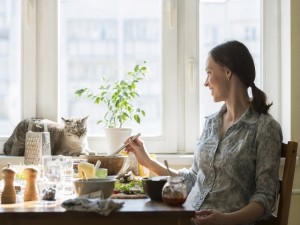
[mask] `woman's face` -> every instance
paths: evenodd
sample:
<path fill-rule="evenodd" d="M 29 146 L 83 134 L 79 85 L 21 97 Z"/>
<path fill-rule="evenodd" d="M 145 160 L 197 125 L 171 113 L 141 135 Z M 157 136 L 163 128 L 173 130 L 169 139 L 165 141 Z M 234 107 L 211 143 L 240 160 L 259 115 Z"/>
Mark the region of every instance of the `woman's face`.
<path fill-rule="evenodd" d="M 229 93 L 228 69 L 227 68 L 216 63 L 212 57 L 208 56 L 206 63 L 206 69 L 207 77 L 204 86 L 208 87 L 211 91 L 211 95 L 213 96 L 213 100 L 216 102 L 225 101 Z"/>

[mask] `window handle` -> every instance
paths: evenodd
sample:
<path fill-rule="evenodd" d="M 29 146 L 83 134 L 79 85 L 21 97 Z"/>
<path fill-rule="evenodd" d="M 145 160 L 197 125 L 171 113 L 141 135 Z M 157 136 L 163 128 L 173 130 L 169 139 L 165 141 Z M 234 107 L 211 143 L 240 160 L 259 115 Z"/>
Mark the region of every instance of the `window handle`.
<path fill-rule="evenodd" d="M 195 61 L 194 58 L 189 58 L 188 62 L 188 66 L 189 80 L 189 87 L 190 91 L 193 91 L 195 87 L 195 70 L 194 72 L 195 68 L 194 69 L 195 65 Z"/>
<path fill-rule="evenodd" d="M 25 16 L 26 22 L 26 28 L 29 29 L 31 27 L 32 17 L 33 4 L 34 4 L 33 0 L 26 0 Z"/>
<path fill-rule="evenodd" d="M 174 27 L 174 18 L 175 4 L 175 0 L 169 0 L 169 29 L 173 29 Z"/>

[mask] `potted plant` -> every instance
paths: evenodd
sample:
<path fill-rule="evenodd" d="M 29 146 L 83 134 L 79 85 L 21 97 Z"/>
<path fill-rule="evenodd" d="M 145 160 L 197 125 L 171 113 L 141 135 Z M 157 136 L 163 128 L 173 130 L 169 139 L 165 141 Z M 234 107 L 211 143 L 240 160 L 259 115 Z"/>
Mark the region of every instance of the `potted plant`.
<path fill-rule="evenodd" d="M 102 76 L 101 79 L 100 84 L 96 92 L 88 88 L 79 89 L 74 93 L 78 96 L 83 96 L 89 98 L 96 104 L 101 105 L 105 105 L 107 111 L 104 115 L 104 117 L 97 122 L 99 124 L 104 123 L 106 137 L 108 144 L 107 152 L 109 154 L 113 152 L 123 144 L 124 140 L 130 136 L 132 129 L 130 128 L 124 128 L 123 125 L 128 121 L 133 121 L 140 124 L 141 120 L 141 116 L 145 116 L 145 111 L 141 109 L 134 104 L 136 99 L 140 96 L 136 85 L 142 80 L 143 80 L 148 72 L 148 68 L 146 67 L 144 61 L 144 65 L 136 65 L 133 70 L 129 72 L 125 75 L 124 79 L 113 81 L 108 80 L 106 77 Z"/>

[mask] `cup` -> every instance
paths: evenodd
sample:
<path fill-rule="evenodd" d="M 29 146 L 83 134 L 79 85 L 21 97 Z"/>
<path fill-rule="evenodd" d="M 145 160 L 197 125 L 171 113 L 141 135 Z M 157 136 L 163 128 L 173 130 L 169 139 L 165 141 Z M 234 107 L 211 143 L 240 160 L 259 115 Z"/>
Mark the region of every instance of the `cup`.
<path fill-rule="evenodd" d="M 65 195 L 69 195 L 73 194 L 73 160 L 71 156 L 63 156 L 63 168 L 64 174 L 63 172 L 64 180 L 64 187 L 63 194 Z"/>
<path fill-rule="evenodd" d="M 106 178 L 108 173 L 108 170 L 105 168 L 99 168 L 97 169 L 96 169 L 95 173 L 96 177 L 101 178 Z"/>
<path fill-rule="evenodd" d="M 64 187 L 65 175 L 64 160 L 64 156 L 43 156 L 42 160 L 43 170 L 43 180 L 40 184 L 39 190 L 41 197 L 42 200 L 54 200 L 58 199 L 63 196 Z"/>

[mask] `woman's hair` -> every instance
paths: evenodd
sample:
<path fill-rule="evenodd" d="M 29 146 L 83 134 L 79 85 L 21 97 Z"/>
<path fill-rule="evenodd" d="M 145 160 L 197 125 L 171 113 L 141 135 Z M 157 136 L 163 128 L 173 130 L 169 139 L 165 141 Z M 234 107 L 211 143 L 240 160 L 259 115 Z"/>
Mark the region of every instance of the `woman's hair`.
<path fill-rule="evenodd" d="M 222 66 L 226 67 L 234 73 L 242 82 L 246 87 L 246 88 L 251 87 L 252 91 L 253 98 L 250 104 L 253 109 L 260 113 L 267 114 L 269 109 L 272 104 L 267 104 L 266 100 L 267 100 L 266 94 L 261 90 L 255 86 L 254 82 L 256 74 L 255 71 L 255 67 L 253 59 L 249 51 L 246 46 L 242 43 L 237 41 L 228 41 L 213 48 L 210 52 L 211 57 L 213 58 L 215 62 Z"/>

